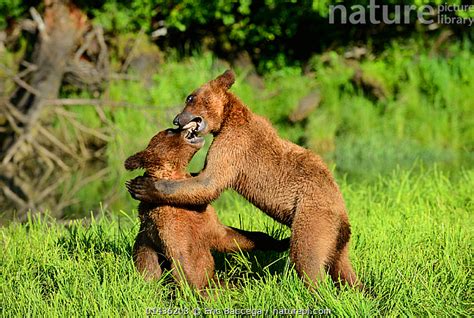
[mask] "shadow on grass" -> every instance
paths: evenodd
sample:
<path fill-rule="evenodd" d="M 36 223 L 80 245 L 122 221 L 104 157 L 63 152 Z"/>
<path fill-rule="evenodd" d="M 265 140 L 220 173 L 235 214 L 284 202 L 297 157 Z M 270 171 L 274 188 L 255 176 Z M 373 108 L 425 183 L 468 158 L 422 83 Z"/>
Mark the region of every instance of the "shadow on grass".
<path fill-rule="evenodd" d="M 288 252 L 262 251 L 250 251 L 252 252 L 228 253 L 213 253 L 215 261 L 216 272 L 223 278 L 231 280 L 248 279 L 248 278 L 257 279 L 269 274 L 274 275 L 282 275 L 288 267 Z"/>
<path fill-rule="evenodd" d="M 94 264 L 101 264 L 101 260 L 106 260 L 108 254 L 114 254 L 117 262 L 129 262 L 127 268 L 133 269 L 132 263 L 133 245 L 135 240 L 136 230 L 133 226 L 121 226 L 117 224 L 107 224 L 101 221 L 94 221 L 87 225 L 80 223 L 73 223 L 65 226 L 66 232 L 58 238 L 56 244 L 70 257 L 79 261 L 90 260 L 95 260 Z M 281 253 L 272 251 L 251 251 L 253 252 L 221 253 L 213 253 L 216 272 L 218 277 L 232 284 L 245 281 L 249 279 L 260 280 L 269 275 L 283 276 L 287 264 L 288 252 Z M 161 283 L 170 287 L 177 286 L 173 279 L 168 266 L 162 264 L 164 271 L 163 276 L 160 280 Z M 50 283 L 55 281 L 53 272 L 46 270 L 41 274 L 49 277 L 43 281 L 49 282 L 44 289 L 46 295 L 53 293 L 56 287 Z M 94 269 L 97 279 L 102 280 L 106 276 L 101 265 Z"/>

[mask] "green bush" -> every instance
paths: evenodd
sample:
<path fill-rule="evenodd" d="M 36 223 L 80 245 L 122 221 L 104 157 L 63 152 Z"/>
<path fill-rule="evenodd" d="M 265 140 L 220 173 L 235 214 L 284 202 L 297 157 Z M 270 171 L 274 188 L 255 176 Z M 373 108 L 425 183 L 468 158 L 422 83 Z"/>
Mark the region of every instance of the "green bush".
<path fill-rule="evenodd" d="M 384 47 L 387 37 L 406 36 L 418 31 L 424 33 L 426 29 L 416 27 L 416 23 L 390 28 L 376 28 L 372 25 L 328 24 L 329 6 L 340 4 L 338 0 L 314 0 L 286 1 L 268 0 L 262 1 L 240 0 L 231 1 L 213 0 L 186 0 L 182 1 L 164 0 L 101 0 L 97 1 L 85 0 L 73 1 L 89 14 L 93 21 L 102 25 L 110 33 L 122 33 L 144 31 L 148 34 L 164 25 L 167 29 L 167 35 L 158 39 L 158 43 L 163 47 L 174 47 L 188 55 L 203 46 L 210 48 L 220 56 L 230 57 L 243 50 L 247 50 L 261 70 L 278 69 L 290 63 L 299 63 L 306 60 L 313 54 L 335 44 L 343 44 L 358 40 L 369 41 Z M 9 18 L 15 19 L 27 15 L 27 9 L 32 5 L 38 5 L 39 1 L 0 0 L 0 28 L 5 27 Z M 436 5 L 445 1 L 410 0 L 406 1 L 390 0 L 384 4 L 394 5 L 398 4 L 417 5 L 428 4 Z M 347 1 L 343 3 L 349 11 L 353 5 L 367 5 L 369 1 Z M 453 0 L 449 4 L 460 4 L 461 0 Z M 456 27 L 459 34 L 467 31 Z M 377 9 L 377 15 L 381 17 L 381 10 Z"/>
<path fill-rule="evenodd" d="M 38 5 L 40 1 L 36 0 L 0 0 L 0 30 L 6 28 L 9 20 L 16 20 L 25 17 L 27 14 L 29 7 Z"/>

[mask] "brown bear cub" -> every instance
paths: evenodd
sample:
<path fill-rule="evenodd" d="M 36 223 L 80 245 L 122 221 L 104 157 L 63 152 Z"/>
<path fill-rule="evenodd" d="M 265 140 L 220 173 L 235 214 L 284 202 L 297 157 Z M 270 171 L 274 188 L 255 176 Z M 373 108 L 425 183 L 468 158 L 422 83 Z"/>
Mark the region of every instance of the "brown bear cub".
<path fill-rule="evenodd" d="M 178 205 L 191 204 L 195 205 L 206 204 L 217 198 L 224 189 L 232 188 L 274 219 L 291 227 L 290 257 L 299 275 L 310 285 L 319 281 L 327 271 L 336 282 L 346 282 L 352 286 L 362 286 L 352 268 L 349 257 L 350 226 L 343 197 L 330 171 L 323 162 L 321 158 L 310 151 L 280 138 L 267 119 L 252 113 L 229 89 L 236 80 L 232 71 L 227 72 L 200 87 L 187 97 L 185 109 L 175 119 L 174 123 L 180 127 L 189 128 L 201 135 L 212 132 L 214 140 L 208 152 L 205 169 L 196 177 L 179 180 L 160 180 L 144 177 L 138 177 L 128 183 L 128 189 L 134 198 L 150 203 L 157 202 Z"/>
<path fill-rule="evenodd" d="M 204 204 L 198 205 L 186 204 L 179 207 L 160 204 L 140 202 L 139 207 L 140 229 L 135 242 L 133 253 L 134 262 L 139 272 L 143 273 L 147 279 L 158 279 L 162 273 L 162 266 L 168 265 L 172 271 L 173 276 L 179 281 L 183 276 L 190 285 L 198 289 L 205 287 L 214 275 L 214 260 L 210 250 L 221 252 L 231 252 L 254 249 L 283 251 L 289 247 L 289 240 L 277 240 L 262 232 L 249 232 L 225 226 L 220 223 L 214 210 L 210 205 Z M 139 168 L 146 169 L 145 175 L 157 179 L 164 179 L 177 180 L 190 177 L 186 172 L 186 167 L 193 156 L 204 144 L 204 139 L 198 136 L 190 130 L 177 130 L 170 129 L 158 133 L 152 138 L 146 149 L 128 158 L 125 162 L 125 168 L 130 171 Z"/>

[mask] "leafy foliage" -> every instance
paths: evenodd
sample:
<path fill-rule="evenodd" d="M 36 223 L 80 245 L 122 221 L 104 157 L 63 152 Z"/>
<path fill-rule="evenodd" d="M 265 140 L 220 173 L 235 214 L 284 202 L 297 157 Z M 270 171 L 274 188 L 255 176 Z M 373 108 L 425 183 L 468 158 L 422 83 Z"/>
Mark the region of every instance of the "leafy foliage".
<path fill-rule="evenodd" d="M 400 25 L 395 28 L 385 28 L 378 25 L 329 24 L 328 17 L 330 6 L 341 4 L 338 0 L 297 0 L 291 1 L 261 0 L 257 1 L 247 0 L 224 1 L 220 0 L 186 0 L 182 1 L 168 0 L 102 0 L 98 1 L 86 0 L 73 1 L 87 12 L 94 22 L 101 24 L 110 33 L 118 34 L 143 30 L 148 34 L 159 28 L 166 28 L 167 34 L 156 41 L 164 48 L 176 48 L 186 56 L 203 47 L 210 48 L 220 56 L 231 57 L 242 51 L 248 51 L 260 70 L 278 69 L 290 63 L 299 63 L 307 59 L 313 54 L 336 44 L 343 44 L 360 40 L 366 41 L 370 39 L 372 45 L 384 48 L 387 38 L 411 36 L 420 32 L 425 33 L 427 29 L 416 27 L 415 16 L 411 17 L 413 22 L 409 25 Z M 14 19 L 25 15 L 29 6 L 36 4 L 40 1 L 0 0 L 0 28 L 6 27 L 6 19 Z M 419 6 L 425 4 L 437 5 L 445 1 L 410 0 L 406 1 L 390 0 L 385 5 L 414 5 Z M 369 5 L 369 0 L 359 1 L 351 0 L 343 3 L 349 13 L 353 5 L 364 6 Z M 457 34 L 473 34 L 457 28 Z M 448 4 L 460 4 L 461 0 L 451 0 Z M 383 13 L 380 9 L 375 12 L 379 18 Z"/>
<path fill-rule="evenodd" d="M 29 7 L 38 5 L 40 1 L 38 0 L 0 0 L 0 31 L 8 26 L 8 21 L 16 20 L 23 17 L 27 14 Z"/>

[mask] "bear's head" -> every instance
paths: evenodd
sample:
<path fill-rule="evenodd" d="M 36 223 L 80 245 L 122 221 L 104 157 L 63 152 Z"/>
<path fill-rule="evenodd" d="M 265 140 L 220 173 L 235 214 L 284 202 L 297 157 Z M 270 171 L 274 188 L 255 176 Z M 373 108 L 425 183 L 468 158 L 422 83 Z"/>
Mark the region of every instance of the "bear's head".
<path fill-rule="evenodd" d="M 173 122 L 176 125 L 184 129 L 192 129 L 195 133 L 200 134 L 214 133 L 219 131 L 224 118 L 225 107 L 229 102 L 229 95 L 228 91 L 235 81 L 235 76 L 232 70 L 227 70 L 221 75 L 197 89 L 186 98 L 184 110 L 176 116 Z"/>
<path fill-rule="evenodd" d="M 156 134 L 150 141 L 146 149 L 135 154 L 126 159 L 124 167 L 128 170 L 134 170 L 140 168 L 146 169 L 148 173 L 152 174 L 160 170 L 173 171 L 179 171 L 184 169 L 197 151 L 204 145 L 204 138 L 200 137 L 191 129 L 180 130 L 176 129 L 167 129 Z"/>

